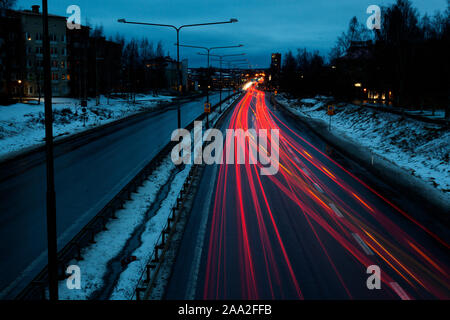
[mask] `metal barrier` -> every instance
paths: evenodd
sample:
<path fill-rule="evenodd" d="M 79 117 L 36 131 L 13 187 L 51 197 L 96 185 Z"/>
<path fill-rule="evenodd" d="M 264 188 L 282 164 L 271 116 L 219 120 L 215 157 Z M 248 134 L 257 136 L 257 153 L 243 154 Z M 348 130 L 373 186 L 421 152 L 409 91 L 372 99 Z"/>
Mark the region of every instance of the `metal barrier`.
<path fill-rule="evenodd" d="M 60 281 L 66 278 L 65 270 L 69 263 L 72 259 L 81 260 L 83 259 L 81 252 L 83 248 L 90 244 L 95 243 L 95 235 L 100 232 L 106 229 L 106 225 L 109 219 L 117 219 L 115 212 L 120 209 L 123 209 L 125 202 L 131 200 L 131 194 L 136 192 L 143 183 L 160 164 L 176 144 L 176 142 L 170 141 L 145 167 L 120 190 L 118 194 L 111 199 L 100 212 L 89 221 L 87 225 L 80 230 L 75 237 L 64 246 L 58 253 L 58 274 Z M 37 300 L 46 299 L 46 288 L 48 284 L 48 271 L 47 266 L 17 295 L 16 300 Z M 190 131 L 194 126 L 194 121 L 201 121 L 205 118 L 205 114 L 203 113 L 184 128 Z M 169 234 L 170 229 L 170 225 L 166 225 L 164 229 L 166 235 L 162 236 L 164 232 L 161 233 L 160 238 L 163 237 L 163 242 L 166 243 L 165 237 Z M 214 110 L 221 104 L 225 102 L 236 94 L 232 94 L 215 105 L 212 109 Z M 193 165 L 189 174 L 192 180 L 192 172 L 193 168 L 198 166 Z M 187 191 L 187 186 L 183 185 L 185 195 Z M 159 261 L 158 252 L 156 252 L 156 261 Z M 172 215 L 176 219 L 174 211 Z M 179 201 L 177 198 L 177 205 Z"/>
<path fill-rule="evenodd" d="M 193 164 L 189 173 L 177 198 L 176 204 L 172 209 L 171 214 L 167 220 L 165 225 L 157 240 L 152 254 L 139 281 L 134 293 L 130 298 L 138 300 L 148 299 L 154 287 L 163 261 L 166 253 L 170 246 L 170 243 L 175 232 L 176 226 L 180 219 L 184 209 L 184 204 L 187 196 L 194 187 L 194 179 L 200 179 L 199 172 L 204 165 Z M 215 126 L 217 129 L 220 125 L 228 112 L 224 112 L 218 116 Z M 214 109 L 218 106 L 216 105 Z"/>

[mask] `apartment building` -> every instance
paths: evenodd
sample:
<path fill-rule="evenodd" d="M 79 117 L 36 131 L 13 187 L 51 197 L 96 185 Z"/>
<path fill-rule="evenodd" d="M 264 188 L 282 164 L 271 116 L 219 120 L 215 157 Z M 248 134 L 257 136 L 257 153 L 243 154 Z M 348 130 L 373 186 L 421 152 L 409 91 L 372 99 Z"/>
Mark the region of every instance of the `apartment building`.
<path fill-rule="evenodd" d="M 8 103 L 11 99 L 12 96 L 19 96 L 22 87 L 18 80 L 21 78 L 21 74 L 24 56 L 23 54 L 24 50 L 24 41 L 21 41 L 22 37 L 21 26 L 19 15 L 14 10 L 4 10 L 0 9 L 0 103 Z"/>
<path fill-rule="evenodd" d="M 27 10 L 19 11 L 23 35 L 25 43 L 25 59 L 21 78 L 21 83 L 24 97 L 35 97 L 41 95 L 43 86 L 43 33 L 42 18 L 39 5 L 34 5 L 31 10 Z M 70 92 L 69 82 L 70 80 L 70 74 L 68 73 L 67 56 L 66 21 L 66 17 L 49 14 L 49 30 L 51 63 L 51 74 L 52 92 L 53 96 L 67 96 Z"/>

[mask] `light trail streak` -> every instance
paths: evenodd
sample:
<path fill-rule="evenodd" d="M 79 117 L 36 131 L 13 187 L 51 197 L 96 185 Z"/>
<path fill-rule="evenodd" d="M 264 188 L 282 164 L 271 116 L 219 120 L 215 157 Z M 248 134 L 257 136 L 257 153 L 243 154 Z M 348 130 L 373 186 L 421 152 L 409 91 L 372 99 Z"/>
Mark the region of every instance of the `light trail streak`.
<path fill-rule="evenodd" d="M 279 172 L 272 176 L 260 176 L 258 170 L 262 164 L 244 164 L 220 165 L 216 187 L 215 201 L 211 218 L 211 227 L 208 246 L 203 297 L 209 299 L 242 298 L 247 299 L 308 298 L 302 288 L 305 275 L 301 275 L 296 244 L 289 243 L 297 232 L 296 227 L 306 228 L 320 249 L 325 260 L 348 298 L 358 298 L 357 294 L 353 294 L 349 285 L 351 277 L 334 248 L 345 255 L 347 262 L 366 268 L 371 265 L 382 265 L 383 273 L 382 281 L 389 297 L 410 298 L 433 297 L 447 300 L 450 296 L 449 268 L 391 220 L 385 212 L 386 208 L 406 217 L 421 229 L 448 248 L 447 244 L 415 220 L 286 125 L 267 107 L 265 93 L 249 87 L 246 94 L 237 105 L 232 113 L 228 129 L 251 129 L 280 130 L 280 144 L 278 152 Z M 242 141 L 237 140 L 234 144 L 234 158 L 240 150 L 258 149 L 257 137 L 250 136 Z M 272 139 L 269 133 L 267 149 L 274 152 L 270 147 Z M 224 154 L 231 143 L 227 138 Z M 239 286 L 235 286 L 236 274 L 239 279 Z"/>

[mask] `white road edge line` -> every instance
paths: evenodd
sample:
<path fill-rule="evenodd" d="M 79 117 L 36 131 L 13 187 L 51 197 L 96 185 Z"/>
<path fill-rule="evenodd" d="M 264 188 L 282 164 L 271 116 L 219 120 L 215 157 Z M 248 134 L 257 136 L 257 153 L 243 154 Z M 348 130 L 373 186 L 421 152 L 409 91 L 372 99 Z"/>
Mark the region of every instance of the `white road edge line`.
<path fill-rule="evenodd" d="M 343 218 L 343 216 L 339 209 L 336 207 L 334 203 L 329 203 L 329 206 L 339 218 Z"/>
<path fill-rule="evenodd" d="M 315 187 L 319 192 L 324 193 L 324 192 L 320 186 L 316 183 L 313 183 Z"/>
<path fill-rule="evenodd" d="M 190 279 L 191 279 L 187 285 L 185 296 L 185 299 L 190 300 L 194 300 L 197 287 L 197 279 L 198 279 L 201 260 L 203 248 L 207 230 L 206 229 L 210 211 L 212 198 L 215 185 L 215 179 L 211 179 L 209 189 L 204 202 L 200 224 L 196 242 L 196 249 L 193 260 L 190 270 Z M 217 176 L 218 164 L 213 169 L 212 176 L 215 177 Z"/>
<path fill-rule="evenodd" d="M 369 255 L 374 255 L 373 251 L 370 249 L 360 236 L 356 233 L 352 233 L 352 235 L 361 247 L 366 254 Z"/>
<path fill-rule="evenodd" d="M 305 168 L 302 168 L 302 170 L 305 174 L 305 176 L 306 174 L 309 178 L 310 174 Z"/>
<path fill-rule="evenodd" d="M 411 299 L 401 287 L 397 282 L 390 282 L 389 284 L 393 290 L 397 293 L 402 300 L 411 300 Z"/>

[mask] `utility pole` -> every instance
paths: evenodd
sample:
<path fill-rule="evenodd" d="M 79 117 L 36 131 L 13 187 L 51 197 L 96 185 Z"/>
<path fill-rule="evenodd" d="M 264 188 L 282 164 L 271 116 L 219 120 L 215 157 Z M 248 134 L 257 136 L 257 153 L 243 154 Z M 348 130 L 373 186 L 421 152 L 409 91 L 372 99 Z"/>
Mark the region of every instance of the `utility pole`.
<path fill-rule="evenodd" d="M 50 56 L 50 46 L 48 20 L 48 11 L 47 0 L 42 0 L 43 14 L 42 12 L 43 22 L 43 52 L 44 74 L 45 119 L 45 134 L 47 181 L 46 201 L 47 221 L 48 260 L 49 297 L 53 301 L 58 300 L 57 246 L 56 213 L 56 201 L 54 181 L 54 169 L 53 146 L 53 127 L 52 96 L 51 79 Z"/>
<path fill-rule="evenodd" d="M 208 74 L 207 93 L 207 98 L 206 105 L 210 106 L 209 97 L 209 91 L 211 83 L 210 70 L 210 56 L 218 56 L 209 53 L 213 50 L 222 49 L 236 48 L 244 46 L 242 44 L 229 46 L 211 47 L 206 47 L 189 45 L 179 44 L 177 41 L 177 47 L 183 46 L 181 47 L 195 48 L 202 49 L 207 51 L 207 54 L 198 53 L 198 54 L 203 55 L 207 55 L 207 70 Z M 206 114 L 206 126 L 208 129 L 209 125 L 209 116 L 207 112 Z M 220 103 L 221 101 L 221 90 L 220 92 Z"/>
<path fill-rule="evenodd" d="M 179 39 L 179 33 L 182 28 L 191 27 L 207 26 L 212 25 L 224 24 L 235 23 L 239 21 L 233 17 L 228 21 L 213 22 L 184 25 L 178 27 L 174 25 L 142 22 L 132 22 L 122 18 L 123 19 L 118 19 L 119 24 L 120 23 L 133 24 L 151 26 L 167 27 L 176 30 L 177 36 L 177 75 L 178 73 L 177 80 L 177 91 L 181 96 L 181 74 L 180 63 L 179 46 L 180 48 Z M 178 128 L 181 128 L 180 102 L 178 98 L 177 111 L 177 118 Z"/>

